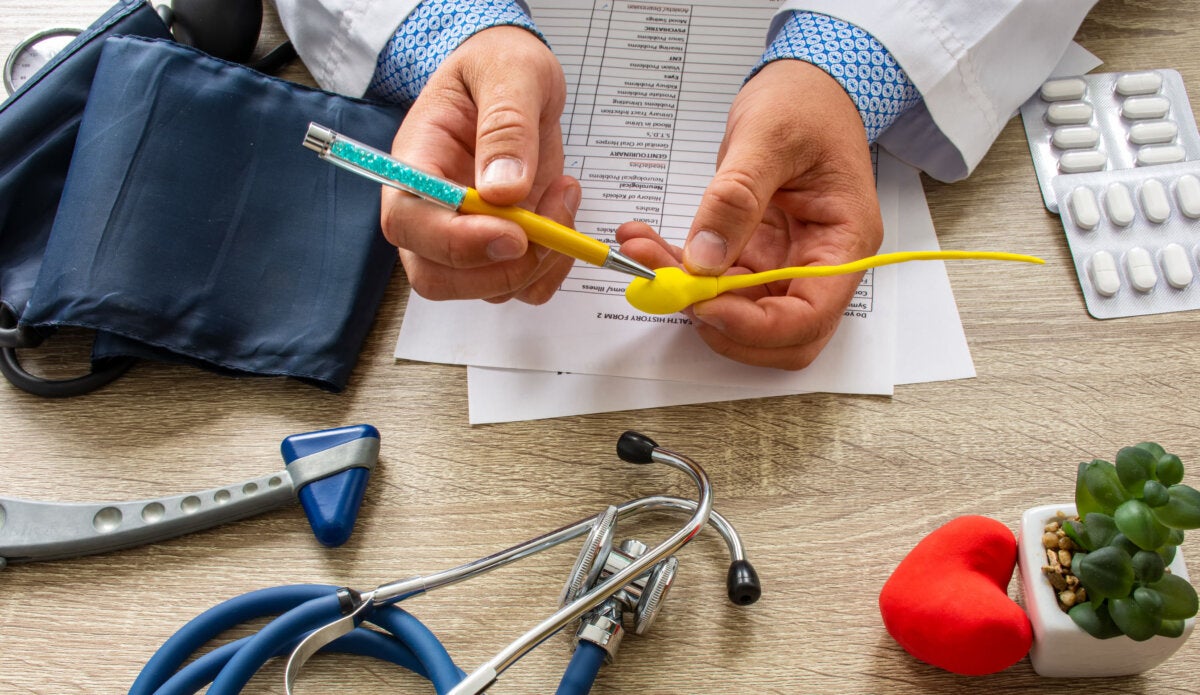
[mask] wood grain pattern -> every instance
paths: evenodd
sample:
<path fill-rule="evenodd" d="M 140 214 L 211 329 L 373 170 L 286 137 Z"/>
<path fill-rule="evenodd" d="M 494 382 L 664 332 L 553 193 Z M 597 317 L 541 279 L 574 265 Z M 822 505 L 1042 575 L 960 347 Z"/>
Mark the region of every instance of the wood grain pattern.
<path fill-rule="evenodd" d="M 1200 666 L 1200 641 L 1193 639 L 1170 661 L 1141 677 L 1047 682 L 1034 674 L 1026 659 L 1002 674 L 969 680 L 915 662 L 885 633 L 875 604 L 882 583 L 908 550 L 928 532 L 959 514 L 984 514 L 1015 527 L 1024 508 L 1070 497 L 1076 463 L 1139 441 L 1156 439 L 1200 471 L 1200 365 L 1196 312 L 1104 321 L 1087 316 L 1058 218 L 1043 210 L 1022 128 L 1014 119 L 971 179 L 951 185 L 925 181 L 934 220 L 943 248 L 1010 250 L 1040 255 L 1049 263 L 1035 272 L 991 273 L 976 264 L 948 264 L 978 375 L 975 379 L 900 387 L 893 398 L 817 394 L 468 427 L 464 369 L 396 361 L 391 356 L 409 288 L 398 273 L 347 391 L 334 396 L 288 380 L 228 379 L 185 367 L 142 363 L 111 387 L 84 398 L 49 402 L 0 386 L 0 494 L 67 501 L 134 499 L 212 487 L 282 467 L 277 444 L 288 434 L 358 422 L 373 423 L 384 435 L 381 458 L 352 541 L 336 551 L 317 547 L 298 506 L 149 547 L 81 559 L 10 567 L 0 572 L 0 693 L 104 693 L 125 691 L 149 656 L 183 622 L 223 599 L 253 589 L 285 583 L 326 582 L 364 588 L 483 556 L 631 497 L 667 491 L 691 493 L 670 471 L 630 470 L 613 455 L 617 435 L 633 427 L 703 463 L 714 480 L 719 510 L 738 526 L 764 582 L 764 598 L 746 610 L 724 601 L 724 545 L 707 533 L 683 550 L 677 583 L 651 635 L 626 638 L 616 665 L 603 670 L 597 693 L 760 693 L 1145 692 L 1193 691 Z M 466 584 L 415 599 L 408 608 L 439 634 L 460 666 L 470 670 L 552 610 L 577 548 L 573 544 Z M 1078 33 L 1078 41 L 1107 61 L 1102 71 L 1176 67 L 1192 94 L 1200 94 L 1200 5 L 1162 0 L 1102 0 Z M 301 692 L 427 692 L 425 684 L 394 668 L 353 657 L 316 658 Z M 41 27 L 86 24 L 110 5 L 102 0 L 0 1 L 0 52 Z M 553 689 L 567 657 L 568 639 L 559 634 L 511 669 L 493 692 L 542 693 Z M 87 337 L 67 332 L 27 359 L 38 369 L 61 372 L 85 359 Z M 652 543 L 673 527 L 672 518 L 657 516 L 622 530 Z M 254 681 L 254 692 L 283 693 L 281 667 L 274 665 Z M 1200 544 L 1192 537 L 1183 545 L 1192 576 L 1200 576 Z M 269 13 L 264 48 L 282 37 L 276 18 Z M 299 65 L 287 77 L 307 81 Z"/>

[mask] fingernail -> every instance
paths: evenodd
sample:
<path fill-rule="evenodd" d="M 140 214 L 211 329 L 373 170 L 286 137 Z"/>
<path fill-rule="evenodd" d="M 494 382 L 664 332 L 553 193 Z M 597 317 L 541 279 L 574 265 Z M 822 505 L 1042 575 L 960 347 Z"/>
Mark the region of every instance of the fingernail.
<path fill-rule="evenodd" d="M 521 177 L 523 170 L 523 165 L 520 160 L 509 157 L 500 157 L 489 163 L 482 174 L 481 184 L 490 185 L 505 185 L 517 182 Z"/>
<path fill-rule="evenodd" d="M 698 269 L 711 270 L 721 268 L 727 251 L 727 244 L 724 238 L 711 231 L 701 230 L 686 245 L 684 251 L 685 260 L 688 265 Z"/>
<path fill-rule="evenodd" d="M 487 247 L 487 253 L 489 258 L 493 261 L 503 261 L 512 260 L 521 257 L 524 252 L 518 239 L 507 236 L 503 236 L 492 240 Z"/>
<path fill-rule="evenodd" d="M 572 185 L 567 187 L 563 197 L 564 204 L 572 216 L 577 214 L 581 201 L 581 188 L 577 186 Z"/>

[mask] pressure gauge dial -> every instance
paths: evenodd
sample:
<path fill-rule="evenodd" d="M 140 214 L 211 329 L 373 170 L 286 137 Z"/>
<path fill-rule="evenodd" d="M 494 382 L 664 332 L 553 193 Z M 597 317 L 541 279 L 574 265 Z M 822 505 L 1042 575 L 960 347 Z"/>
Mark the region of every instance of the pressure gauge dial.
<path fill-rule="evenodd" d="M 8 56 L 4 66 L 3 79 L 5 90 L 10 95 L 30 78 L 81 33 L 80 29 L 64 28 L 55 28 L 36 33 L 19 43 Z"/>

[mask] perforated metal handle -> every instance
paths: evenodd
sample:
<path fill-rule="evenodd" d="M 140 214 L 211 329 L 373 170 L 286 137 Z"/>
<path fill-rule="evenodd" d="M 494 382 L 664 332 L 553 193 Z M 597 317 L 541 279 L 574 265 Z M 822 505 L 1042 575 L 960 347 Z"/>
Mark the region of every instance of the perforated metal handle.
<path fill-rule="evenodd" d="M 292 477 L 284 471 L 232 485 L 199 492 L 138 501 L 107 503 L 59 503 L 21 500 L 0 497 L 0 556 L 11 562 L 50 560 L 111 551 L 165 539 L 257 514 L 284 505 L 295 498 Z"/>
<path fill-rule="evenodd" d="M 0 497 L 0 564 L 59 559 L 111 551 L 162 540 L 262 513 L 293 501 L 299 489 L 310 483 L 354 467 L 373 468 L 378 455 L 379 439 L 363 437 L 296 460 L 285 470 L 229 485 L 203 491 L 129 502 L 73 503 L 42 502 Z"/>

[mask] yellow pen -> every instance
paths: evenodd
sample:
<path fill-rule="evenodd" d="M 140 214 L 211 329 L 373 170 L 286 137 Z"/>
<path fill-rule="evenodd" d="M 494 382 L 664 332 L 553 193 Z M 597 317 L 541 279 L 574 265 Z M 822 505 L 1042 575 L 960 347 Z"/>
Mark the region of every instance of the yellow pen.
<path fill-rule="evenodd" d="M 530 241 L 593 265 L 648 279 L 655 279 L 654 272 L 603 243 L 578 231 L 520 207 L 492 205 L 483 200 L 476 190 L 419 170 L 380 151 L 315 123 L 310 123 L 303 144 L 331 163 L 385 185 L 399 189 L 452 210 L 470 214 L 486 214 L 516 222 L 525 232 Z"/>

